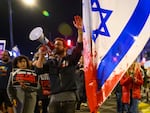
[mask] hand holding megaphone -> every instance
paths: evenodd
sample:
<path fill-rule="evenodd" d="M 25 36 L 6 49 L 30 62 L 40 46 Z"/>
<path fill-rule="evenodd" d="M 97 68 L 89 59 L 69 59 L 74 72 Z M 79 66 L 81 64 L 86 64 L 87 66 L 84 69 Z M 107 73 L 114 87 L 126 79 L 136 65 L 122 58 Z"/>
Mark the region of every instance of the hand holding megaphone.
<path fill-rule="evenodd" d="M 41 52 L 47 52 L 48 50 L 48 48 L 44 45 L 43 45 L 39 47 L 38 50 L 39 54 Z"/>
<path fill-rule="evenodd" d="M 44 36 L 43 29 L 41 27 L 37 27 L 35 28 L 31 31 L 29 35 L 29 39 L 33 41 L 36 40 L 37 40 L 41 43 L 45 45 L 52 51 L 54 49 L 54 45 Z"/>

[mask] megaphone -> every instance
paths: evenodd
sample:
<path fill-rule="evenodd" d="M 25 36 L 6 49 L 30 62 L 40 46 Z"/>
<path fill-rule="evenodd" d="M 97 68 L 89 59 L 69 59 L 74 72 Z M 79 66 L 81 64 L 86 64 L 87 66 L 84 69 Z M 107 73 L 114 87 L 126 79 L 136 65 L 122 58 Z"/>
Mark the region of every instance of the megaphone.
<path fill-rule="evenodd" d="M 53 50 L 54 49 L 54 45 L 44 36 L 43 29 L 41 27 L 37 27 L 35 28 L 31 31 L 29 35 L 29 39 L 33 41 L 37 40 L 41 43 L 48 46 L 50 50 Z"/>

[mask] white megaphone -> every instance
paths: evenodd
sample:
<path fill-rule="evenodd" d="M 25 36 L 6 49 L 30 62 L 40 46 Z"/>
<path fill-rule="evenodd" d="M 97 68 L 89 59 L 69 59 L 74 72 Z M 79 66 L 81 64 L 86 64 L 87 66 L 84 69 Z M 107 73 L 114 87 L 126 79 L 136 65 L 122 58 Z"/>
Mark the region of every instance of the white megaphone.
<path fill-rule="evenodd" d="M 37 27 L 35 28 L 31 31 L 29 35 L 29 39 L 33 41 L 37 40 L 41 43 L 48 46 L 50 50 L 53 50 L 54 48 L 53 44 L 44 36 L 43 29 L 41 27 Z"/>

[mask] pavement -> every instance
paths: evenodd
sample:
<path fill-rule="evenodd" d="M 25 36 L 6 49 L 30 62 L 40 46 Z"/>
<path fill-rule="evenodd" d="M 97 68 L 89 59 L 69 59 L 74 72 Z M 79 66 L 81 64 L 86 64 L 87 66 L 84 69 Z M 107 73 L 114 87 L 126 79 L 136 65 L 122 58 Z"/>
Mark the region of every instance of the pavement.
<path fill-rule="evenodd" d="M 115 96 L 110 96 L 99 109 L 98 112 L 99 113 L 116 113 L 116 100 Z M 81 110 L 77 110 L 76 113 L 90 113 L 90 111 L 88 107 L 84 106 L 81 105 Z"/>
<path fill-rule="evenodd" d="M 99 107 L 98 113 L 117 113 L 116 110 L 117 109 L 116 106 L 116 99 L 115 95 L 111 95 L 103 104 L 100 108 Z M 150 103 L 148 104 L 149 103 L 140 102 L 138 106 L 139 110 L 139 113 L 150 113 Z M 89 108 L 85 106 L 81 106 L 81 110 L 76 110 L 76 113 L 90 113 L 90 112 Z"/>
<path fill-rule="evenodd" d="M 139 106 L 139 109 L 140 113 L 150 113 L 150 103 L 148 103 L 140 102 L 138 108 Z"/>
<path fill-rule="evenodd" d="M 100 108 L 99 108 L 97 113 L 117 113 L 116 110 L 117 109 L 116 106 L 116 98 L 114 94 L 112 94 L 103 104 Z M 139 113 L 150 113 L 150 103 L 146 103 L 141 101 L 138 106 L 139 110 Z M 81 108 L 80 110 L 76 110 L 76 113 L 90 113 L 90 111 L 87 105 L 86 107 L 84 103 L 83 105 L 82 103 Z M 1 110 L 0 113 L 2 113 Z"/>

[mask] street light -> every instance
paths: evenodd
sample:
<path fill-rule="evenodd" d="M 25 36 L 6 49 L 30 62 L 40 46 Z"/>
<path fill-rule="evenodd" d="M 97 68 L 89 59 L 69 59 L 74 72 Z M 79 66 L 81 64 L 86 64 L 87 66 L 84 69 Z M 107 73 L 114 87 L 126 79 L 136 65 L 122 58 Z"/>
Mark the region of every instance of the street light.
<path fill-rule="evenodd" d="M 23 3 L 29 6 L 33 6 L 36 5 L 36 0 L 22 0 Z"/>

